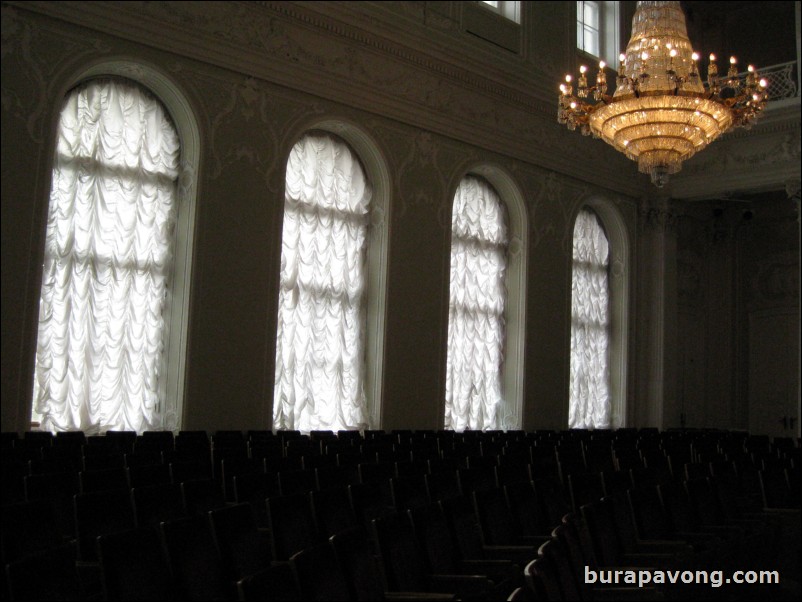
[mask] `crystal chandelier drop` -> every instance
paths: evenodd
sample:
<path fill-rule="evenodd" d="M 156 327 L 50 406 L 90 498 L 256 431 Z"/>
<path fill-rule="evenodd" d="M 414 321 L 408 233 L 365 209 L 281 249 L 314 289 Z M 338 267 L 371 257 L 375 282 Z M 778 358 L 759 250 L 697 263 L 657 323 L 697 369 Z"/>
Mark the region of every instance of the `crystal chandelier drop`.
<path fill-rule="evenodd" d="M 756 69 L 750 65 L 744 78 L 739 76 L 735 57 L 731 58 L 727 77 L 719 77 L 714 55 L 710 55 L 706 82 L 702 82 L 698 69 L 698 55 L 692 50 L 682 10 L 678 1 L 639 1 L 632 23 L 632 35 L 625 53 L 621 55 L 615 92 L 608 96 L 604 61 L 599 64 L 595 85 L 589 86 L 586 66 L 581 66 L 575 92 L 571 75 L 567 75 L 560 87 L 558 122 L 585 135 L 600 137 L 629 158 L 638 162 L 640 172 L 650 174 L 652 182 L 659 187 L 664 186 L 670 174 L 680 172 L 681 164 L 733 127 L 748 127 L 765 106 L 767 81 L 759 79 Z"/>

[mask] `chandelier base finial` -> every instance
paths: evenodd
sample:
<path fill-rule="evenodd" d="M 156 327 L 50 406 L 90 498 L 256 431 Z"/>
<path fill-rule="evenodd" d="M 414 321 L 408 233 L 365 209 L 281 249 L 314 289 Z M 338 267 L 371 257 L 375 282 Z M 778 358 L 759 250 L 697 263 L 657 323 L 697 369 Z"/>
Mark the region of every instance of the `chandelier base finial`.
<path fill-rule="evenodd" d="M 655 166 L 650 172 L 651 182 L 658 188 L 662 188 L 668 183 L 670 175 L 669 169 L 665 166 Z"/>

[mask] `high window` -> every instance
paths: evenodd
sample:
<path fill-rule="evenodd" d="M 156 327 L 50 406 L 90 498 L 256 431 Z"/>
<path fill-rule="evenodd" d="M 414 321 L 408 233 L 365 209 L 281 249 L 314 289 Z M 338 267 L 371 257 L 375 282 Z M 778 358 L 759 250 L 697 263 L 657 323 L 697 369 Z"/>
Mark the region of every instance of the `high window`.
<path fill-rule="evenodd" d="M 134 81 L 113 77 L 88 80 L 68 93 L 59 120 L 47 224 L 33 390 L 33 421 L 50 431 L 78 429 L 91 433 L 112 429 L 135 430 L 178 428 L 181 388 L 180 363 L 169 358 L 184 355 L 174 333 L 185 327 L 184 294 L 187 267 L 177 278 L 174 268 L 176 255 L 185 261 L 191 235 L 191 203 L 178 202 L 188 192 L 177 184 L 185 168 L 178 131 L 165 106 L 147 89 Z M 177 234 L 181 239 L 181 248 L 176 247 Z"/>
<path fill-rule="evenodd" d="M 484 0 L 478 3 L 487 8 L 508 19 L 517 23 L 520 23 L 520 1 L 492 0 Z"/>
<path fill-rule="evenodd" d="M 279 300 L 273 415 L 273 425 L 275 429 L 326 430 L 368 428 L 371 423 L 371 414 L 366 393 L 366 314 L 370 313 L 366 297 L 368 281 L 367 265 L 372 189 L 359 159 L 349 145 L 333 134 L 313 132 L 306 135 L 292 148 L 287 164 Z"/>
<path fill-rule="evenodd" d="M 619 2 L 599 0 L 595 1 L 576 1 L 577 21 L 577 48 L 593 56 L 604 60 L 611 65 L 615 65 L 620 50 L 619 45 Z"/>
<path fill-rule="evenodd" d="M 505 343 L 505 313 L 507 296 L 506 281 L 508 242 L 507 210 L 494 188 L 483 178 L 467 175 L 457 188 L 452 207 L 452 227 L 449 316 L 445 414 L 445 429 L 478 430 L 500 428 L 499 409 L 503 402 L 503 366 Z"/>

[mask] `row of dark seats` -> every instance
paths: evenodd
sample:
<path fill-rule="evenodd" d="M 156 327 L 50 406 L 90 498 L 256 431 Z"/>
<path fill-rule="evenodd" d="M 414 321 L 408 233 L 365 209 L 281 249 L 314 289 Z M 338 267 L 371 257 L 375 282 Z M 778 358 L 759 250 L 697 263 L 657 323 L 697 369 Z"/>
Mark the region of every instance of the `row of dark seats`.
<path fill-rule="evenodd" d="M 532 481 L 401 507 L 383 499 L 379 483 L 367 487 L 372 492 L 353 486 L 265 499 L 269 529 L 259 529 L 253 506 L 245 504 L 224 505 L 201 514 L 146 523 L 111 523 L 113 513 L 125 514 L 110 492 L 97 495 L 91 513 L 107 532 L 80 539 L 76 548 L 55 539 L 45 506 L 12 506 L 3 514 L 20 529 L 26 527 L 26 546 L 37 540 L 42 549 L 6 565 L 13 599 L 36 599 L 44 582 L 85 596 L 85 585 L 95 583 L 105 599 L 275 599 L 382 599 L 385 592 L 425 592 L 434 599 L 502 599 L 505 595 L 550 600 L 591 599 L 578 570 L 629 566 L 647 559 L 649 566 L 665 569 L 716 569 L 728 571 L 745 566 L 770 569 L 776 566 L 782 524 L 761 508 L 745 515 L 710 479 L 626 489 L 574 509 L 559 497 L 559 484 Z M 677 599 L 711 598 L 685 587 Z M 38 579 L 31 580 L 34 566 L 39 568 Z M 531 520 L 543 513 L 544 521 Z"/>
<path fill-rule="evenodd" d="M 157 598 L 174 596 L 204 599 L 187 594 L 185 583 L 199 581 L 182 577 L 170 555 L 164 525 L 191 525 L 196 534 L 208 526 L 218 568 L 205 570 L 204 574 L 224 573 L 227 596 L 239 595 L 275 589 L 278 576 L 292 575 L 298 593 L 308 599 L 310 584 L 296 555 L 306 552 L 316 559 L 311 566 L 321 566 L 331 557 L 332 537 L 356 529 L 372 543 L 375 560 L 383 560 L 375 521 L 396 521 L 391 542 L 413 533 L 416 549 L 426 549 L 420 514 L 427 508 L 426 516 L 442 511 L 449 521 L 448 529 L 437 531 L 442 549 L 446 530 L 454 546 L 454 559 L 475 560 L 481 546 L 500 546 L 517 536 L 553 539 L 552 531 L 568 514 L 581 515 L 584 507 L 601 499 L 652 490 L 667 516 L 673 508 L 688 509 L 694 520 L 725 521 L 737 516 L 722 514 L 724 508 L 735 508 L 730 512 L 764 511 L 768 478 L 779 473 L 758 468 L 743 444 L 738 459 L 680 463 L 683 453 L 652 455 L 644 437 L 616 447 L 622 457 L 625 449 L 640 449 L 640 465 L 631 468 L 614 464 L 596 472 L 584 453 L 571 458 L 572 451 L 588 449 L 593 445 L 572 445 L 573 435 L 560 443 L 547 437 L 518 446 L 529 437 L 505 440 L 494 457 L 484 445 L 485 454 L 445 457 L 440 453 L 426 461 L 400 460 L 372 454 L 372 461 L 341 465 L 320 462 L 326 452 L 299 456 L 300 470 L 268 472 L 263 461 L 258 471 L 228 472 L 232 489 L 226 489 L 226 466 L 241 468 L 243 459 L 222 458 L 218 475 L 211 471 L 202 479 L 175 480 L 171 464 L 158 464 L 163 480 L 157 483 L 131 483 L 133 463 L 119 486 L 93 492 L 81 490 L 83 474 L 64 470 L 64 482 L 78 474 L 79 489 L 56 488 L 37 497 L 32 487 L 25 490 L 27 501 L 3 507 L 3 559 L 12 593 L 20 597 L 20 584 L 65 588 L 59 579 L 20 580 L 30 559 L 46 553 L 63 555 L 53 566 L 71 566 L 65 559 L 72 553 L 73 574 L 79 567 L 81 591 L 99 594 L 103 585 L 110 600 L 114 579 L 106 574 L 99 541 L 138 531 L 140 539 L 158 543 L 161 558 L 167 558 L 164 574 L 168 589 L 160 589 Z M 252 517 L 247 537 L 231 544 L 232 549 L 248 549 L 247 541 L 259 542 L 260 557 L 268 563 L 232 574 L 220 540 L 244 530 L 227 526 L 225 535 L 215 534 L 212 514 L 233 508 Z M 480 592 L 459 589 L 451 595 L 470 596 L 528 595 L 536 591 L 520 580 L 533 557 L 506 559 L 522 570 L 503 569 L 499 574 L 486 575 Z M 410 555 L 391 546 L 384 555 L 395 560 L 375 574 L 384 576 L 377 585 L 397 590 L 414 586 L 436 589 L 426 575 L 433 570 L 423 555 L 400 576 L 393 577 L 396 565 Z M 549 448 L 558 471 L 542 470 L 552 463 L 537 463 L 538 452 Z M 794 468 L 792 453 L 789 466 L 781 469 L 785 480 L 782 490 L 790 493 Z M 317 458 L 318 466 L 303 469 L 306 458 Z M 24 483 L 35 482 L 42 474 L 26 474 Z M 403 581 L 406 574 L 418 574 L 422 580 Z M 456 534 L 473 533 L 473 540 L 456 538 Z M 627 505 L 634 518 L 636 506 L 627 498 Z M 774 458 L 781 445 L 766 451 Z M 354 586 L 346 580 L 350 597 Z"/>

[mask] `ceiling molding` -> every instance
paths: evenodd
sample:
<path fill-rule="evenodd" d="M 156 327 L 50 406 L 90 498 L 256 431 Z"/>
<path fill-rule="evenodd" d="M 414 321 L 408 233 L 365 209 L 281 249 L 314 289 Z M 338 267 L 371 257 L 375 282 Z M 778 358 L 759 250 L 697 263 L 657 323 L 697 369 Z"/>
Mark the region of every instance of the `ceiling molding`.
<path fill-rule="evenodd" d="M 651 193 L 648 177 L 638 172 L 635 164 L 601 141 L 585 139 L 556 124 L 556 99 L 549 75 L 544 75 L 523 57 L 463 34 L 459 26 L 460 4 L 361 2 L 219 2 L 202 4 L 177 2 L 30 2 L 10 2 L 15 9 L 31 11 L 133 42 L 266 81 L 398 121 L 634 197 Z M 691 196 L 707 184 L 690 170 L 676 179 L 675 194 Z M 730 146 L 747 137 L 738 135 L 731 138 Z M 796 128 L 800 125 L 797 101 Z"/>

